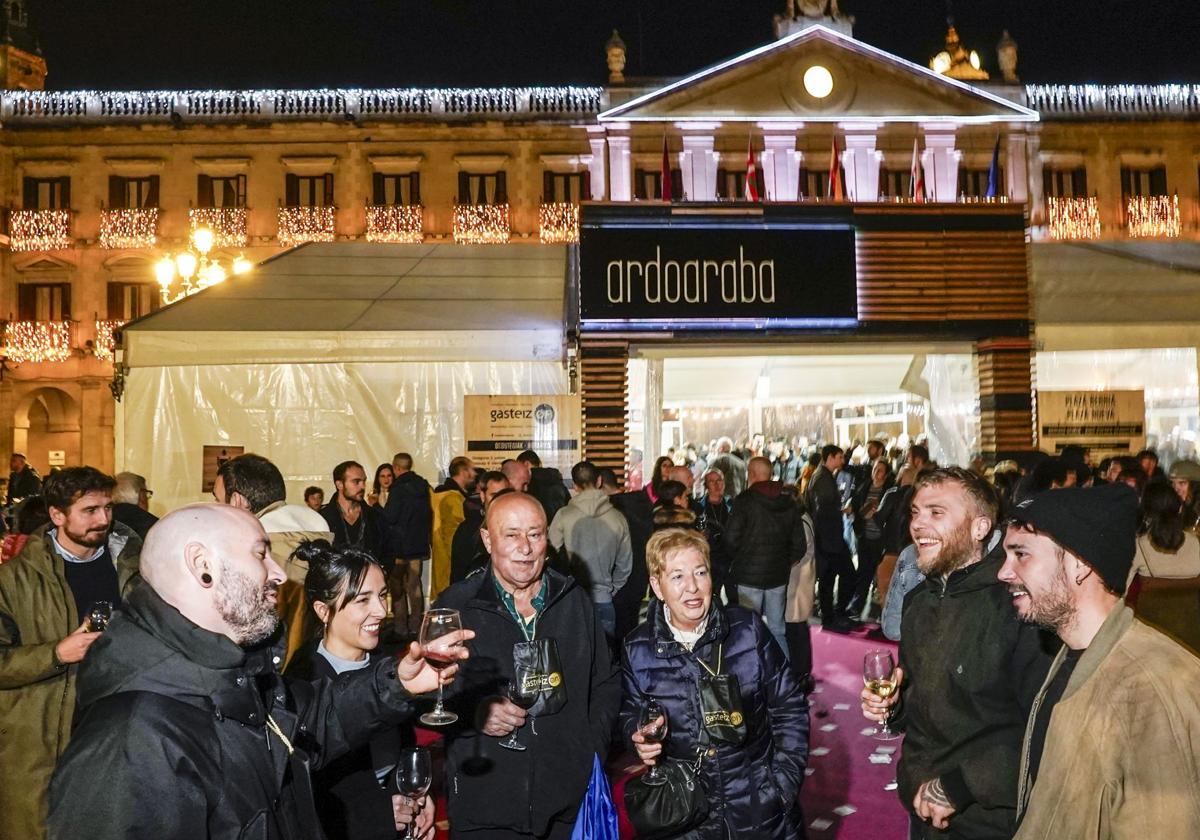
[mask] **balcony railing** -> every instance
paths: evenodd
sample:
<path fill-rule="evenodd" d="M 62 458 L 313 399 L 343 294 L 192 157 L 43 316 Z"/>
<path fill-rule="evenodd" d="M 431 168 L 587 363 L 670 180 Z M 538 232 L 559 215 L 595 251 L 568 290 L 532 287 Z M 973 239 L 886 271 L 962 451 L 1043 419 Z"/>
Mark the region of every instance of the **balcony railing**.
<path fill-rule="evenodd" d="M 107 209 L 102 211 L 99 241 L 102 247 L 110 249 L 141 248 L 152 247 L 156 244 L 159 208 L 121 209 Z"/>
<path fill-rule="evenodd" d="M 73 243 L 71 235 L 71 210 L 45 209 L 43 210 L 15 210 L 11 212 L 9 222 L 10 247 L 13 252 L 60 250 L 70 248 Z"/>
<path fill-rule="evenodd" d="M 1127 198 L 1126 209 L 1126 222 L 1128 233 L 1131 238 L 1178 238 L 1181 231 L 1180 212 L 1178 196 L 1131 196 Z"/>
<path fill-rule="evenodd" d="M 69 359 L 72 352 L 71 321 L 14 321 L 8 323 L 5 329 L 5 348 L 8 359 L 16 363 L 49 361 L 60 362 Z"/>
<path fill-rule="evenodd" d="M 335 238 L 335 230 L 336 208 L 331 206 L 279 207 L 277 236 L 281 245 L 289 247 L 310 242 L 332 242 Z"/>
<path fill-rule="evenodd" d="M 220 208 L 194 208 L 189 211 L 190 228 L 192 232 L 201 227 L 207 227 L 214 232 L 214 247 L 222 248 L 245 247 L 247 243 L 247 212 L 245 208 L 224 207 Z"/>
<path fill-rule="evenodd" d="M 540 232 L 540 241 L 545 244 L 579 243 L 579 204 L 565 202 L 554 202 L 552 203 L 542 203 L 539 210 Z"/>
<path fill-rule="evenodd" d="M 127 322 L 123 320 L 98 320 L 95 322 L 96 328 L 96 335 L 93 347 L 93 352 L 96 358 L 102 361 L 110 361 L 114 360 L 115 342 L 115 333 Z"/>
<path fill-rule="evenodd" d="M 367 205 L 366 210 L 366 238 L 368 242 L 413 244 L 423 242 L 423 207 L 419 205 Z"/>
<path fill-rule="evenodd" d="M 456 204 L 453 219 L 453 238 L 457 244 L 503 244 L 509 241 L 511 233 L 510 209 L 508 204 Z"/>
<path fill-rule="evenodd" d="M 1101 226 L 1097 201 L 1096 197 L 1047 197 L 1047 203 L 1049 236 L 1055 240 L 1080 240 L 1099 239 L 1101 231 Z"/>

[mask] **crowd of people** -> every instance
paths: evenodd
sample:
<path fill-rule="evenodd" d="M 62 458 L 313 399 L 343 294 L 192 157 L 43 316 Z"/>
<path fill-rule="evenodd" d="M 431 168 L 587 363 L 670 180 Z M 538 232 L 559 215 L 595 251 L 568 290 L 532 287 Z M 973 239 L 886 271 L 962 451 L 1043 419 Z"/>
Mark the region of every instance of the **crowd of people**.
<path fill-rule="evenodd" d="M 622 486 L 615 471 L 581 460 L 564 476 L 529 450 L 489 471 L 456 456 L 434 487 L 403 452 L 373 470 L 349 459 L 331 468 L 331 488 L 308 487 L 302 504 L 289 504 L 283 474 L 269 459 L 246 453 L 219 465 L 211 503 L 184 506 L 156 520 L 144 478 L 71 466 L 40 479 L 15 455 L 8 489 L 16 514 L 0 574 L 0 838 L 384 838 L 433 836 L 433 797 L 405 794 L 394 779 L 403 755 L 416 745 L 416 718 L 436 690 L 446 715 L 441 791 L 454 838 L 572 838 L 583 799 L 606 759 L 624 752 L 654 771 L 626 786 L 630 821 L 639 828 L 663 817 L 646 790 L 662 777 L 703 793 L 654 836 L 797 838 L 806 836 L 799 795 L 807 767 L 815 618 L 826 633 L 867 633 L 874 620 L 900 646 L 894 673 L 862 691 L 863 714 L 905 734 L 896 783 L 914 838 L 1124 838 L 1151 831 L 1159 840 L 1200 837 L 1200 664 L 1193 649 L 1135 617 L 1126 601 L 1165 588 L 1191 593 L 1184 623 L 1198 628 L 1200 464 L 1182 460 L 1161 471 L 1152 451 L 1095 463 L 1080 447 L 992 465 L 938 466 L 920 442 L 899 452 L 882 439 L 800 453 L 772 443 L 742 452 L 726 437 L 701 458 L 673 452 Z M 462 625 L 433 650 L 421 619 L 444 610 Z"/>

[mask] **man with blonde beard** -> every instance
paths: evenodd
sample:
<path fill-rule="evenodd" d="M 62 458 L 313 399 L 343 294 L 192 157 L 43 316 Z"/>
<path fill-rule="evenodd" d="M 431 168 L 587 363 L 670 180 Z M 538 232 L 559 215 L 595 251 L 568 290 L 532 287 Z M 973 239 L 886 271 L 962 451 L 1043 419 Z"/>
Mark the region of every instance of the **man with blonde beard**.
<path fill-rule="evenodd" d="M 905 597 L 896 692 L 886 700 L 865 689 L 862 694 L 864 716 L 880 722 L 890 717 L 891 726 L 907 733 L 897 775 L 900 800 L 912 813 L 910 838 L 921 839 L 989 840 L 1012 837 L 1016 811 L 1020 753 L 1025 720 L 1051 660 L 1036 629 L 1020 621 L 1006 585 L 996 577 L 1004 561 L 1003 547 L 986 550 L 997 524 L 997 501 L 990 484 L 972 472 L 954 467 L 929 470 L 915 481 L 910 530 L 917 548 L 917 565 L 927 578 Z"/>

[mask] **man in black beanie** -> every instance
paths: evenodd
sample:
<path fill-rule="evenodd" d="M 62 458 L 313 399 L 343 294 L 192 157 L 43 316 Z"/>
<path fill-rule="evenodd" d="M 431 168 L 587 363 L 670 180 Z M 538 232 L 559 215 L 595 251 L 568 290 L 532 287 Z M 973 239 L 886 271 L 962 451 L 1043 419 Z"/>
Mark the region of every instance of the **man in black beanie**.
<path fill-rule="evenodd" d="M 1000 572 L 1021 618 L 1056 632 L 1064 644 L 1036 700 L 1027 725 L 1022 755 L 1016 840 L 1151 837 L 1157 840 L 1192 840 L 1200 836 L 1200 694 L 1200 661 L 1179 644 L 1134 618 L 1122 599 L 1135 550 L 1138 499 L 1131 489 L 1120 483 L 1091 488 L 1071 488 L 1038 495 L 1018 505 L 1005 537 L 1006 560 Z"/>

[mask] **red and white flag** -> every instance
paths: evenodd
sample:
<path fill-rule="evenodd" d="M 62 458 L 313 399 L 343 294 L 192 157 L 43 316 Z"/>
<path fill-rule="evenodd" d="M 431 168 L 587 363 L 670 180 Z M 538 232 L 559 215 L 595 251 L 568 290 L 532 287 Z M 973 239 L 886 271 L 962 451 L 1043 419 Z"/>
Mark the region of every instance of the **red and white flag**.
<path fill-rule="evenodd" d="M 752 138 L 748 140 L 748 152 L 744 190 L 746 200 L 752 202 L 757 202 L 761 200 L 758 190 L 757 181 L 757 166 L 752 142 Z"/>
<path fill-rule="evenodd" d="M 923 177 L 923 168 L 920 162 L 918 147 L 918 141 L 914 137 L 914 143 L 910 176 L 910 198 L 917 203 L 922 203 L 926 202 L 925 187 Z"/>
<path fill-rule="evenodd" d="M 831 161 L 829 173 L 829 184 L 828 199 L 836 201 L 841 201 L 845 199 L 843 180 L 841 173 L 840 158 L 837 142 L 836 133 L 832 140 Z"/>

